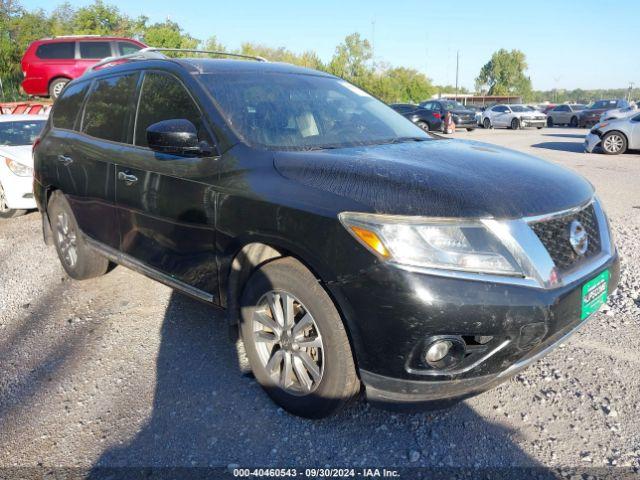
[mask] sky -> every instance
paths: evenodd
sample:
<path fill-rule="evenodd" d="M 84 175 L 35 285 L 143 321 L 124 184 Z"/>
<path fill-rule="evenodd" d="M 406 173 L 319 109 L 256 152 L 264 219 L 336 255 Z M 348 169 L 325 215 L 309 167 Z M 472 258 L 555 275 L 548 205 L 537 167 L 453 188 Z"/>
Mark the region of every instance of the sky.
<path fill-rule="evenodd" d="M 177 22 L 194 37 L 203 40 L 213 35 L 228 48 L 238 48 L 242 42 L 250 41 L 273 47 L 285 47 L 295 52 L 314 49 L 325 62 L 333 55 L 336 45 L 351 33 L 358 32 L 373 42 L 375 59 L 393 66 L 411 67 L 423 72 L 437 84 L 456 84 L 456 52 L 459 52 L 459 84 L 472 90 L 480 69 L 498 48 L 522 50 L 526 56 L 534 89 L 547 90 L 558 88 L 627 88 L 631 82 L 640 87 L 640 50 L 634 39 L 640 27 L 640 0 L 475 0 L 394 0 L 225 0 L 128 0 L 104 0 L 131 16 L 147 15 L 152 22 L 170 19 Z M 28 9 L 39 8 L 49 11 L 60 2 L 49 0 L 22 0 L 21 4 Z M 76 7 L 91 4 L 92 0 L 69 0 Z"/>

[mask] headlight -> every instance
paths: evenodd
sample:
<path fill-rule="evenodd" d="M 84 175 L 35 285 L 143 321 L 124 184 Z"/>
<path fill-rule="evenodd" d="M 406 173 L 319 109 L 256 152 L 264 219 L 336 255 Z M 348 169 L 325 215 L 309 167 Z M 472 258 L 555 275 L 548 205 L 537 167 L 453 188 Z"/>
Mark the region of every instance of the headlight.
<path fill-rule="evenodd" d="M 524 276 L 522 269 L 511 254 L 496 235 L 486 227 L 482 220 L 450 219 L 369 214 L 349 212 L 344 212 L 339 215 L 340 221 L 357 240 L 382 260 L 408 266 L 514 276 Z"/>
<path fill-rule="evenodd" d="M 23 177 L 32 176 L 33 174 L 33 169 L 30 167 L 17 162 L 9 158 L 5 158 L 5 162 L 7 166 L 15 175 Z"/>

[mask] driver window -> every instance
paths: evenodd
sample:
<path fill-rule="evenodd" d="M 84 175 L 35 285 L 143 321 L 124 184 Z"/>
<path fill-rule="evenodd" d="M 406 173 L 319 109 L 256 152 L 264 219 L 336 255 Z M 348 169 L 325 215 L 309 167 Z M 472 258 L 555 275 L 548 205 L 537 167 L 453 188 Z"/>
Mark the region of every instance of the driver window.
<path fill-rule="evenodd" d="M 147 72 L 144 77 L 135 126 L 135 146 L 147 146 L 146 130 L 151 125 L 161 121 L 173 119 L 185 119 L 190 121 L 197 127 L 199 139 L 212 143 L 204 126 L 204 122 L 199 109 L 190 95 L 182 84 L 172 75 L 156 72 Z"/>

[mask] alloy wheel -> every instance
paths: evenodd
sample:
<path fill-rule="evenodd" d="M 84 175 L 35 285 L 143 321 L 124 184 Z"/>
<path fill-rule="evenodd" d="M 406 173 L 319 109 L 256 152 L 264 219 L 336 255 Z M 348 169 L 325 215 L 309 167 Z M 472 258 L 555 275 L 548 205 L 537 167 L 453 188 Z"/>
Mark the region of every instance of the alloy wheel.
<path fill-rule="evenodd" d="M 75 231 L 70 225 L 69 215 L 65 212 L 60 212 L 57 216 L 57 228 L 56 230 L 59 248 L 63 258 L 68 267 L 72 268 L 76 265 L 78 257 L 77 250 L 77 236 Z"/>
<path fill-rule="evenodd" d="M 316 389 L 322 380 L 324 369 L 324 351 L 322 337 L 313 316 L 297 298 L 288 292 L 280 291 L 271 291 L 262 296 L 252 318 L 253 341 L 260 360 L 267 373 L 277 385 L 288 393 L 299 396 L 308 395 Z"/>
<path fill-rule="evenodd" d="M 53 94 L 55 98 L 58 98 L 60 95 L 66 84 L 62 82 L 57 82 L 53 87 Z"/>
<path fill-rule="evenodd" d="M 624 143 L 624 139 L 620 135 L 616 134 L 611 134 L 605 139 L 603 143 L 603 147 L 607 152 L 616 153 L 621 151 L 623 147 Z"/>

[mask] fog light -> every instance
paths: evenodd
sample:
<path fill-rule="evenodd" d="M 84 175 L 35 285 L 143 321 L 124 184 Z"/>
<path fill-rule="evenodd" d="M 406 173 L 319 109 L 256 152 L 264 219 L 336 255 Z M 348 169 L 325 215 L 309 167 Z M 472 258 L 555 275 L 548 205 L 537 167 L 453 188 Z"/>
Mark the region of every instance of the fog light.
<path fill-rule="evenodd" d="M 447 340 L 441 340 L 443 341 L 438 341 L 432 344 L 428 349 L 425 357 L 428 363 L 433 363 L 438 362 L 444 358 L 449 352 L 452 346 L 452 342 Z"/>

